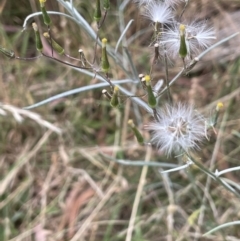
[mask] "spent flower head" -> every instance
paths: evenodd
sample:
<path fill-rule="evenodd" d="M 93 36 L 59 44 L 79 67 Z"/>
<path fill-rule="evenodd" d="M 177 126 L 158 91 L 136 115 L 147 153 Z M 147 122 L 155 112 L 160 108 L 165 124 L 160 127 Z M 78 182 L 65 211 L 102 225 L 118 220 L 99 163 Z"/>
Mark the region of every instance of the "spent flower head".
<path fill-rule="evenodd" d="M 187 57 L 191 57 L 192 59 L 192 56 L 197 54 L 201 51 L 209 47 L 216 38 L 212 27 L 209 27 L 206 22 L 207 21 L 202 21 L 200 22 L 194 22 L 188 25 L 184 25 L 177 22 L 174 22 L 174 24 L 163 32 L 162 35 L 161 42 L 165 44 L 167 50 L 169 55 L 170 56 L 174 58 L 179 55 L 179 51 L 181 40 L 181 27 L 179 26 L 184 26 L 184 36 L 187 49 Z"/>
<path fill-rule="evenodd" d="M 152 142 L 162 151 L 169 155 L 174 152 L 177 153 L 183 150 L 187 151 L 198 148 L 198 144 L 202 141 L 205 136 L 205 124 L 204 117 L 194 109 L 192 105 L 189 105 L 180 103 L 176 105 L 166 105 L 162 108 L 158 110 L 158 120 L 147 125 L 146 124 L 146 129 L 153 131 Z"/>
<path fill-rule="evenodd" d="M 155 23 L 169 23 L 171 22 L 173 18 L 173 14 L 171 8 L 170 10 L 169 6 L 164 3 L 160 1 L 158 2 L 153 1 L 151 2 L 145 6 L 145 10 L 143 14 L 145 17 L 149 19 Z"/>

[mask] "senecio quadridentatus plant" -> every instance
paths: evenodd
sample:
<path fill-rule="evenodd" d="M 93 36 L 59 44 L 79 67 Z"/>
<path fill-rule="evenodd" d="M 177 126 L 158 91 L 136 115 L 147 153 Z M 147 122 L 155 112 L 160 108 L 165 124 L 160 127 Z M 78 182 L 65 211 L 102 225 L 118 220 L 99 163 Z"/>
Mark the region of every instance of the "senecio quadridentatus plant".
<path fill-rule="evenodd" d="M 46 32 L 40 34 L 39 26 L 35 23 L 31 23 L 35 36 L 36 48 L 39 55 L 33 58 L 17 57 L 13 51 L 0 46 L 0 51 L 8 57 L 20 60 L 31 60 L 35 58 L 44 57 L 71 67 L 78 71 L 97 78 L 101 83 L 89 86 L 85 86 L 62 93 L 25 108 L 31 109 L 60 98 L 96 88 L 103 88 L 108 86 L 110 90 L 103 89 L 102 93 L 109 99 L 110 105 L 114 108 L 119 108 L 123 96 L 130 97 L 135 106 L 142 107 L 153 116 L 153 121 L 145 124 L 145 129 L 151 131 L 152 135 L 150 142 L 158 148 L 160 153 L 165 153 L 167 157 L 174 155 L 188 160 L 186 164 L 164 172 L 177 171 L 187 167 L 193 163 L 226 188 L 236 194 L 235 190 L 226 182 L 221 179 L 219 173 L 210 171 L 192 157 L 192 152 L 200 147 L 203 141 L 207 141 L 209 128 L 215 129 L 220 111 L 223 106 L 222 102 L 218 103 L 208 119 L 196 110 L 194 106 L 187 103 L 174 103 L 171 92 L 171 87 L 180 76 L 188 74 L 201 59 L 209 51 L 237 35 L 237 33 L 217 42 L 213 28 L 209 25 L 208 21 L 196 19 L 190 23 L 184 18 L 184 14 L 191 2 L 186 0 L 124 0 L 119 11 L 123 11 L 127 4 L 136 4 L 143 17 L 151 21 L 152 36 L 149 40 L 151 49 L 154 49 L 150 69 L 141 70 L 145 74 L 137 73 L 127 46 L 123 48 L 125 59 L 119 50 L 119 44 L 126 39 L 125 35 L 131 25 L 132 19 L 123 30 L 114 50 L 108 44 L 107 36 L 100 41 L 99 33 L 107 20 L 108 13 L 110 9 L 110 0 L 95 0 L 94 5 L 93 19 L 96 23 L 97 28 L 96 32 L 85 19 L 75 9 L 72 1 L 57 0 L 67 10 L 69 14 L 50 11 L 46 11 L 46 0 L 39 0 L 41 11 L 29 15 L 24 22 L 24 30 L 32 17 L 42 15 L 43 21 L 46 26 Z M 65 52 L 64 48 L 55 41 L 51 28 L 52 23 L 51 18 L 54 14 L 62 15 L 76 22 L 94 41 L 92 60 L 87 59 L 84 53 L 84 49 L 80 49 L 74 58 Z M 112 80 L 109 74 L 111 70 L 109 56 L 126 74 L 128 80 Z M 154 87 L 152 81 L 153 72 L 157 65 L 164 66 L 165 82 L 159 81 Z M 177 60 L 181 60 L 182 66 L 181 70 L 173 79 L 169 80 L 169 66 Z M 150 143 L 145 142 L 141 132 L 132 119 L 127 122 L 141 145 Z M 146 94 L 141 97 L 123 87 L 126 82 L 136 86 L 141 86 Z M 51 54 L 46 54 L 42 40 L 43 36 L 48 41 L 51 48 Z M 167 100 L 163 102 L 159 100 L 166 92 Z M 97 48 L 101 48 L 101 56 L 97 56 Z M 127 66 L 123 62 L 128 62 Z M 180 12 L 179 16 L 175 15 Z M 69 62 L 64 59 L 68 58 Z"/>

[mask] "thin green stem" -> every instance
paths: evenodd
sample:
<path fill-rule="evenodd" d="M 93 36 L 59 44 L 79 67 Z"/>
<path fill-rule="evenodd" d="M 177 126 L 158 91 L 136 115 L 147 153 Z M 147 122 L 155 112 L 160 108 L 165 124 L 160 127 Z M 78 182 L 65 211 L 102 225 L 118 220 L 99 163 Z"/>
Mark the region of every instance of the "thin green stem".
<path fill-rule="evenodd" d="M 191 156 L 190 155 L 186 150 L 184 150 L 186 155 L 187 155 L 190 160 L 204 172 L 215 180 L 220 184 L 226 189 L 235 195 L 240 198 L 240 194 L 238 194 L 235 190 L 231 188 L 217 176 L 211 171 L 210 171 L 206 168 L 200 163 L 197 161 Z"/>

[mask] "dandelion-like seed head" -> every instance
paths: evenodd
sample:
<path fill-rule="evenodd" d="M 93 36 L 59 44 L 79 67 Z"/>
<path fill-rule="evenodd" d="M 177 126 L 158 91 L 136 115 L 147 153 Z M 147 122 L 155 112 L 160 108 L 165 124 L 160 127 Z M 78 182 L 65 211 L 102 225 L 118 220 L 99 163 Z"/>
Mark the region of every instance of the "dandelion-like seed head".
<path fill-rule="evenodd" d="M 179 103 L 179 104 L 173 106 L 169 105 L 165 105 L 162 109 L 158 110 L 158 121 L 153 122 L 147 125 L 146 129 L 153 131 L 152 142 L 162 151 L 169 155 L 174 152 L 174 153 L 178 153 L 182 150 L 187 151 L 198 148 L 198 144 L 202 141 L 205 136 L 205 124 L 204 117 L 199 113 L 193 109 L 193 106 Z"/>
<path fill-rule="evenodd" d="M 162 37 L 160 41 L 165 44 L 167 50 L 169 55 L 174 58 L 179 55 L 178 54 L 180 46 L 181 32 L 181 26 L 185 26 L 185 39 L 188 55 L 187 57 L 192 57 L 197 54 L 201 51 L 209 47 L 216 38 L 212 27 L 209 27 L 206 22 L 207 21 L 202 21 L 200 22 L 194 22 L 188 25 L 183 25 L 179 23 L 176 22 L 164 32 L 162 33 Z"/>
<path fill-rule="evenodd" d="M 150 3 L 145 6 L 145 11 L 143 15 L 155 23 L 167 23 L 171 22 L 173 18 L 173 14 L 171 8 L 170 10 L 169 6 L 164 3 L 160 1 L 159 2 L 151 1 Z"/>

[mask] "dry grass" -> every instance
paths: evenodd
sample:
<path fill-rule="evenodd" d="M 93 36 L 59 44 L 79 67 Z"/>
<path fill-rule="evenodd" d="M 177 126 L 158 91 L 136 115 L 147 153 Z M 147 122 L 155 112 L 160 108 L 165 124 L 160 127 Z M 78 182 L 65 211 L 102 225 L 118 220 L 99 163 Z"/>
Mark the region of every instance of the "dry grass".
<path fill-rule="evenodd" d="M 111 108 L 99 89 L 83 93 L 59 100 L 31 111 L 23 110 L 22 107 L 30 105 L 58 93 L 97 82 L 97 80 L 77 72 L 67 67 L 43 58 L 27 62 L 8 59 L 0 54 L 0 144 L 0 241 L 56 241 L 61 240 L 80 241 L 136 241 L 225 240 L 234 241 L 239 240 L 240 232 L 238 226 L 229 227 L 203 238 L 202 234 L 219 224 L 240 219 L 239 199 L 194 166 L 189 167 L 186 172 L 182 171 L 161 176 L 158 167 L 145 167 L 120 164 L 116 161 L 122 162 L 143 160 L 160 163 L 179 164 L 177 158 L 167 159 L 153 148 L 149 159 L 147 147 L 139 146 L 127 126 L 127 120 L 132 117 L 141 127 L 149 121 L 150 116 L 141 109 L 138 116 L 134 111 L 130 99 L 125 100 L 121 108 L 116 110 Z M 221 114 L 221 121 L 217 126 L 217 136 L 213 132 L 209 142 L 194 157 L 206 167 L 221 170 L 239 165 L 240 123 L 239 119 L 240 83 L 239 37 L 208 54 L 205 60 L 200 62 L 189 76 L 182 76 L 173 87 L 174 101 L 186 100 L 201 108 L 202 113 L 209 113 L 220 99 L 224 104 L 224 110 Z M 37 11 L 38 5 L 32 0 L 9 1 L 0 2 L 1 22 L 0 28 L 1 40 L 0 45 L 14 50 L 18 56 L 35 56 L 34 34 L 29 27 L 24 33 L 20 32 L 24 18 L 32 12 Z M 226 1 L 202 1 L 192 1 L 190 12 L 202 12 L 201 19 L 210 18 L 214 25 L 219 39 L 233 33 L 240 28 L 239 19 L 240 2 L 236 0 Z M 74 23 L 62 17 L 56 16 L 53 20 L 52 32 L 54 36 L 64 47 L 67 52 L 75 56 L 78 49 L 82 46 L 88 57 L 92 55 L 93 41 Z M 139 73 L 149 68 L 149 32 L 134 39 L 130 46 L 130 50 Z M 107 22 L 100 35 L 107 34 L 111 46 L 115 47 L 120 31 L 118 25 L 115 0 Z M 149 28 L 149 24 L 139 16 L 138 10 L 132 3 L 126 10 L 126 24 L 132 17 L 137 19 L 128 31 L 128 38 L 143 28 Z M 74 1 L 74 4 L 90 23 L 93 6 L 83 1 Z M 126 78 L 124 73 L 113 63 L 112 74 L 115 79 Z M 231 172 L 223 176 L 235 183 L 239 183 L 239 172 Z M 55 1 L 48 1 L 48 9 L 59 11 L 64 9 Z M 165 77 L 161 67 L 154 69 L 154 80 Z M 172 67 L 170 73 L 172 77 L 179 71 L 179 67 Z M 44 28 L 41 18 L 36 18 L 40 25 Z M 149 135 L 145 130 L 144 137 L 149 140 Z"/>

